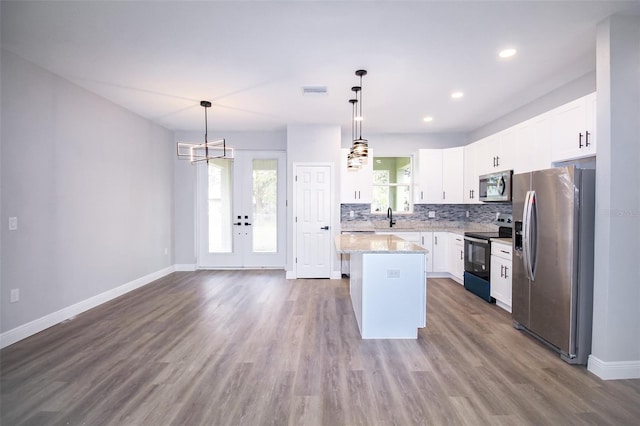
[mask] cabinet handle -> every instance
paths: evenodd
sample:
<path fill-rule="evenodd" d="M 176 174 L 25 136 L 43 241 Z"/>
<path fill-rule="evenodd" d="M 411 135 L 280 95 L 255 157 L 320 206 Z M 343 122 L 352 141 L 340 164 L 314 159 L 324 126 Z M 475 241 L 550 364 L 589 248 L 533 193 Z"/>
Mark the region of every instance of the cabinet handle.
<path fill-rule="evenodd" d="M 445 192 L 444 190 L 443 193 L 441 194 L 443 194 L 442 198 L 444 199 L 442 200 L 446 199 Z"/>
<path fill-rule="evenodd" d="M 434 236 L 435 243 L 437 246 L 438 242 L 437 236 Z"/>
<path fill-rule="evenodd" d="M 496 167 L 499 167 L 499 156 L 496 156 Z"/>
<path fill-rule="evenodd" d="M 362 192 L 358 191 L 358 199 L 361 199 L 361 193 Z"/>
<path fill-rule="evenodd" d="M 582 148 L 583 147 L 582 140 L 583 135 L 580 131 L 579 136 L 579 148 Z"/>
<path fill-rule="evenodd" d="M 505 269 L 504 265 L 501 265 L 501 277 L 504 277 L 504 267 Z"/>
<path fill-rule="evenodd" d="M 421 239 L 421 245 L 424 246 L 424 236 L 422 236 Z"/>
<path fill-rule="evenodd" d="M 354 200 L 358 199 L 357 198 L 357 191 L 354 191 Z"/>
<path fill-rule="evenodd" d="M 589 147 L 590 145 L 589 138 L 590 132 L 586 131 L 585 134 L 585 147 Z"/>
<path fill-rule="evenodd" d="M 422 190 L 420 193 L 420 199 L 423 200 L 424 199 L 423 192 Z"/>
<path fill-rule="evenodd" d="M 505 279 L 508 278 L 507 273 L 508 267 L 505 266 L 504 269 L 504 277 Z"/>
<path fill-rule="evenodd" d="M 460 251 L 460 260 L 464 260 L 463 251 Z"/>
<path fill-rule="evenodd" d="M 509 252 L 504 250 L 500 250 L 502 253 L 509 254 Z"/>
<path fill-rule="evenodd" d="M 493 167 L 497 166 L 496 165 L 495 162 L 496 164 L 496 159 L 494 155 L 493 160 Z"/>

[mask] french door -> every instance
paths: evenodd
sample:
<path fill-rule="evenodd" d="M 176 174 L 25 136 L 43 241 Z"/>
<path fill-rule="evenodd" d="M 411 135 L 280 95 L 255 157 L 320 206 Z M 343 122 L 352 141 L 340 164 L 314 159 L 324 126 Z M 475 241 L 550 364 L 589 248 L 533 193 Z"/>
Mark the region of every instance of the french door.
<path fill-rule="evenodd" d="M 285 198 L 286 194 L 286 161 L 284 152 L 264 151 L 236 151 L 234 160 L 217 159 L 198 165 L 197 188 L 197 237 L 198 269 L 217 268 L 258 268 L 263 267 L 280 268 L 285 266 L 286 214 Z"/>

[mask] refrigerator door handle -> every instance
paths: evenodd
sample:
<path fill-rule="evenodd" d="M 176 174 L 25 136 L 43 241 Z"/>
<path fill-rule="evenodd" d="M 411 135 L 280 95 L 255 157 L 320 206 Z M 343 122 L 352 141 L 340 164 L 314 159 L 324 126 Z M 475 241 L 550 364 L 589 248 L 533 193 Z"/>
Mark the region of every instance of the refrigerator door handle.
<path fill-rule="evenodd" d="M 523 258 L 526 274 L 528 279 L 532 280 L 534 279 L 533 272 L 533 268 L 531 254 L 531 248 L 532 237 L 531 233 L 532 227 L 532 214 L 535 192 L 536 191 L 527 191 L 525 199 L 523 217 Z"/>

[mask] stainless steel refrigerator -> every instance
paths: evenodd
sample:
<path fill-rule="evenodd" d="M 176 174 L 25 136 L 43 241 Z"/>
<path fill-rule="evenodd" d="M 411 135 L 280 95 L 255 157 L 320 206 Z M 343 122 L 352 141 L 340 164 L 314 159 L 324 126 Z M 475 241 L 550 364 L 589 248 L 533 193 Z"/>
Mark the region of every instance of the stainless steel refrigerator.
<path fill-rule="evenodd" d="M 514 175 L 512 193 L 514 229 L 513 247 L 512 312 L 515 327 L 526 331 L 551 346 L 560 353 L 562 359 L 573 364 L 586 364 L 591 347 L 593 288 L 593 255 L 595 196 L 595 171 L 578 169 L 571 166 Z"/>

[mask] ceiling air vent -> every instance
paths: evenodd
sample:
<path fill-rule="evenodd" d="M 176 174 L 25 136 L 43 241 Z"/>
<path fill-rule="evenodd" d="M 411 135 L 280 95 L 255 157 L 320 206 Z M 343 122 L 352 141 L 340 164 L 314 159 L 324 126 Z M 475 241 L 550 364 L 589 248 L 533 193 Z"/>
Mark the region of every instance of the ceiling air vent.
<path fill-rule="evenodd" d="M 303 85 L 302 90 L 303 95 L 308 96 L 322 96 L 327 95 L 327 87 L 325 86 L 304 86 Z"/>

